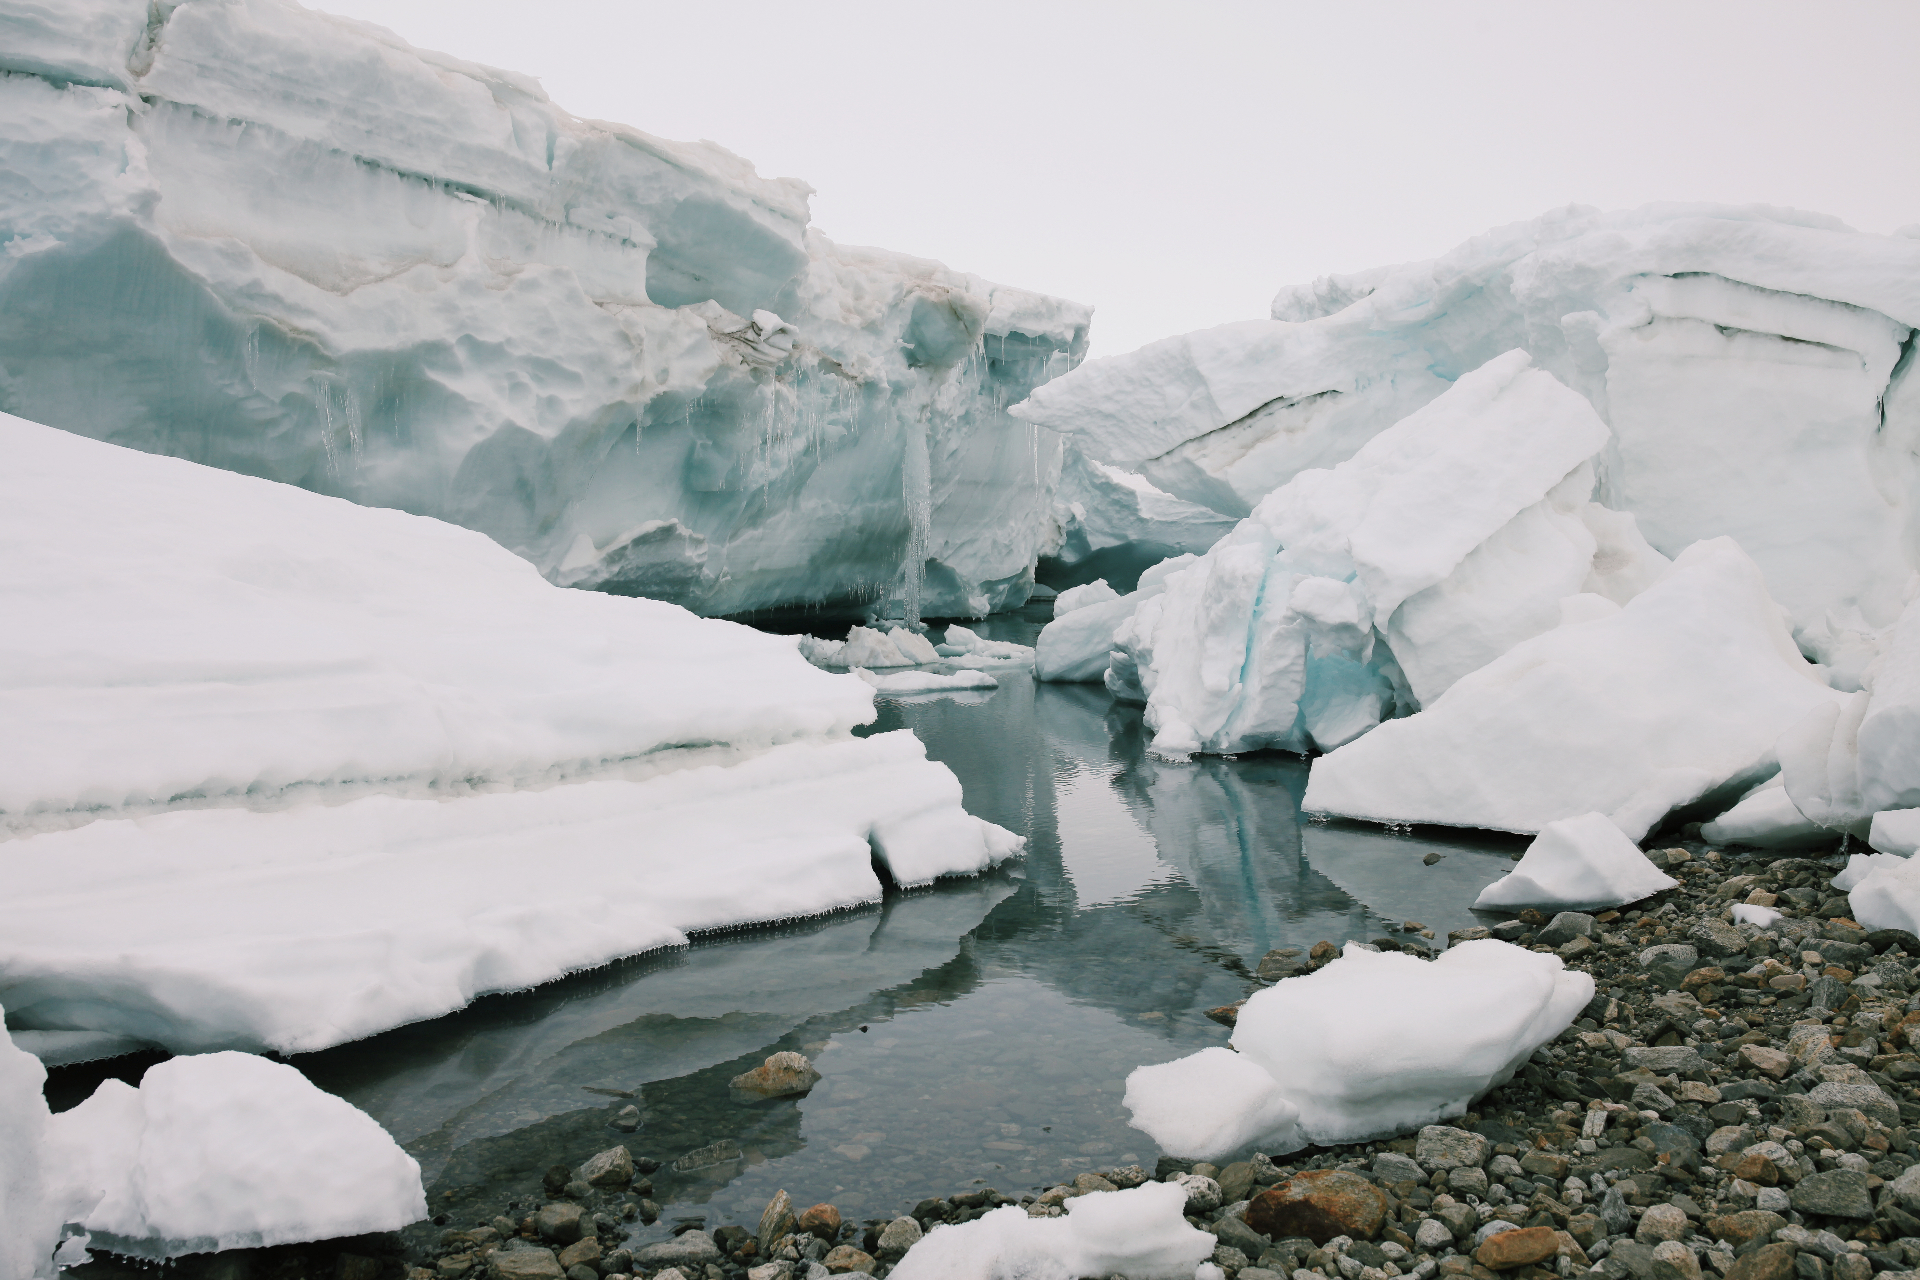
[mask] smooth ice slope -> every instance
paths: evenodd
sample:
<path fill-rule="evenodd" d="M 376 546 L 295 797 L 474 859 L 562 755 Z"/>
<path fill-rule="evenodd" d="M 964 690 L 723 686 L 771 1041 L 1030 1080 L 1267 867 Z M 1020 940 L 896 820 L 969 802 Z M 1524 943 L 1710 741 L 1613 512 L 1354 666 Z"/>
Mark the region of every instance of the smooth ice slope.
<path fill-rule="evenodd" d="M 1632 520 L 1593 504 L 1593 458 L 1608 444 L 1608 430 L 1585 401 L 1515 349 L 1462 377 L 1447 393 L 1365 444 L 1353 457 L 1329 470 L 1307 470 L 1275 492 L 1194 566 L 1168 578 L 1167 593 L 1136 611 L 1125 648 L 1145 697 L 1157 755 L 1258 749 L 1332 750 L 1394 714 L 1429 704 L 1457 681 L 1521 641 L 1558 625 L 1565 596 L 1592 591 L 1625 603 L 1665 564 L 1634 532 Z"/>
<path fill-rule="evenodd" d="M 1908 532 L 1920 507 L 1920 384 L 1910 336 L 1920 321 L 1920 239 L 1857 233 L 1822 215 L 1759 207 L 1659 205 L 1619 213 L 1572 207 L 1485 233 L 1440 258 L 1282 290 L 1268 319 L 1219 326 L 1090 363 L 1036 391 L 1015 415 L 1065 433 L 1087 457 L 1138 472 L 1167 493 L 1239 516 L 1306 469 L 1331 467 L 1483 363 L 1516 346 L 1589 401 L 1614 434 L 1600 462 L 1600 500 L 1636 517 L 1650 544 L 1670 557 L 1700 538 L 1734 536 L 1762 568 L 1773 595 L 1792 611 L 1797 639 L 1820 659 L 1855 672 L 1899 611 L 1920 550 Z"/>
<path fill-rule="evenodd" d="M 1546 824 L 1511 873 L 1483 889 L 1474 908 L 1524 908 L 1587 911 L 1626 905 L 1673 887 L 1678 883 L 1661 871 L 1602 813 L 1591 813 Z"/>
<path fill-rule="evenodd" d="M 1148 1183 L 1130 1190 L 1091 1193 L 1066 1201 L 1064 1218 L 1030 1218 L 1021 1207 L 1006 1206 L 962 1225 L 938 1225 L 910 1249 L 891 1273 L 903 1280 L 1073 1280 L 1079 1277 L 1119 1275 L 1132 1280 L 1190 1280 L 1218 1244 L 1213 1236 L 1190 1225 L 1185 1219 L 1186 1189 L 1171 1183 Z"/>
<path fill-rule="evenodd" d="M 1776 739 L 1814 708 L 1842 700 L 1798 653 L 1756 567 L 1730 539 L 1715 539 L 1686 549 L 1663 577 L 1620 610 L 1601 600 L 1591 615 L 1525 641 L 1458 683 L 1420 714 L 1388 724 L 1313 763 L 1303 805 L 1306 811 L 1386 822 L 1418 822 L 1532 833 L 1557 820 L 1598 811 L 1637 842 L 1674 808 L 1721 796 L 1721 805 L 1774 770 Z"/>
<path fill-rule="evenodd" d="M 383 29 L 278 1 L 0 0 L 0 117 L 0 410 L 107 440 L 464 524 L 497 539 L 558 583 L 674 600 L 708 615 L 798 603 L 862 609 L 968 616 L 1024 599 L 1036 554 L 1059 538 L 1051 503 L 1061 444 L 1004 410 L 1084 353 L 1089 310 L 896 253 L 835 245 L 810 227 L 806 184 L 764 177 L 714 143 L 671 143 L 620 124 L 578 120 L 551 103 L 533 79 L 410 47 Z"/>
<path fill-rule="evenodd" d="M 83 1223 L 94 1247 L 152 1259 L 397 1230 L 428 1216 L 419 1167 L 374 1120 L 345 1101 L 312 1085 L 294 1068 L 249 1054 L 230 1052 L 172 1058 L 147 1070 L 138 1089 L 108 1078 L 80 1105 L 53 1118 L 50 1129 L 67 1161 L 104 1194 Z"/>
<path fill-rule="evenodd" d="M 0 703 L 0 823 L 19 827 L 70 812 L 216 796 L 268 797 L 305 784 L 469 785 L 553 777 L 558 770 L 692 746 L 757 750 L 780 742 L 838 737 L 871 717 L 871 695 L 861 682 L 811 669 L 792 640 L 697 617 L 674 605 L 557 588 L 481 534 L 399 512 L 365 508 L 286 486 L 122 448 L 0 416 Z"/>
<path fill-rule="evenodd" d="M 1313 974 L 1284 980 L 1251 996 L 1240 1009 L 1231 1043 L 1241 1056 L 1271 1078 L 1276 1094 L 1298 1112 L 1297 1120 L 1264 1137 L 1280 1149 L 1381 1138 L 1463 1113 L 1478 1095 L 1506 1081 L 1532 1051 L 1568 1027 L 1594 994 L 1591 976 L 1566 969 L 1560 959 L 1489 939 L 1452 946 L 1432 962 L 1349 944 L 1340 957 Z M 1277 1114 L 1273 1096 L 1239 1083 L 1222 1089 L 1222 1050 L 1212 1049 L 1158 1067 L 1140 1068 L 1129 1077 L 1126 1100 L 1135 1124 L 1173 1155 L 1216 1160 L 1254 1140 L 1267 1115 Z M 1389 1007 L 1398 1011 L 1392 1020 L 1356 1016 L 1356 1011 Z M 1259 1119 L 1241 1124 L 1251 1106 Z"/>

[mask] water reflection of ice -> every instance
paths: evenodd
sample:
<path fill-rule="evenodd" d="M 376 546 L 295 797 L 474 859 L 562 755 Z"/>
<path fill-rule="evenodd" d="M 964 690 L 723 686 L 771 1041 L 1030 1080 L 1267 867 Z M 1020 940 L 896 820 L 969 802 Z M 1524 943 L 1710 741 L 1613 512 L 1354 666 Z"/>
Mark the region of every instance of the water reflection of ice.
<path fill-rule="evenodd" d="M 1082 769 L 1070 772 L 1059 781 L 1054 804 L 1061 856 L 1079 906 L 1083 909 L 1130 899 L 1149 885 L 1162 882 L 1175 873 L 1160 857 L 1154 839 L 1143 829 L 1104 774 Z"/>

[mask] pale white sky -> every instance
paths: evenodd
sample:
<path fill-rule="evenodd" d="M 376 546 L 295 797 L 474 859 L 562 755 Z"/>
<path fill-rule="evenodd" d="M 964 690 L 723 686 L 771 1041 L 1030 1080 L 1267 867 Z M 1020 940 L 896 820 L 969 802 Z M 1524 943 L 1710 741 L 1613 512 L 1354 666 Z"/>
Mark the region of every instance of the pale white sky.
<path fill-rule="evenodd" d="M 987 277 L 1094 304 L 1094 354 L 1113 355 L 1167 334 L 1262 315 L 1279 285 L 1437 254 L 1478 232 L 1571 202 L 1621 208 L 1658 200 L 1761 202 L 1825 211 L 1869 232 L 1920 222 L 1920 4 L 1912 0 L 1673 0 L 1258 3 L 986 2 L 543 0 L 307 0 L 312 6 L 381 23 L 415 44 L 535 75 L 564 109 L 678 139 L 711 138 L 752 161 L 763 175 L 800 177 L 815 187 L 814 223 L 837 240 L 917 253 Z"/>

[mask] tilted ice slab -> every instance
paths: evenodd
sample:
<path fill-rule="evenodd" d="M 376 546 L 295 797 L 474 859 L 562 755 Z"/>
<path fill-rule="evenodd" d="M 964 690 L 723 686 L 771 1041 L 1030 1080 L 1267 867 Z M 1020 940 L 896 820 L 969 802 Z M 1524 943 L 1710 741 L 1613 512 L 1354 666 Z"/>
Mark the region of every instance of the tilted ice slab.
<path fill-rule="evenodd" d="M 1090 311 L 904 255 L 835 245 L 810 226 L 807 185 L 764 177 L 716 144 L 668 142 L 620 124 L 575 119 L 551 102 L 533 79 L 413 48 L 383 29 L 275 0 L 211 0 L 153 6 L 143 0 L 4 1 L 1 15 L 0 147 L 0 409 L 91 436 L 459 523 L 489 534 L 558 583 L 675 600 L 707 615 L 794 604 L 900 610 L 917 591 L 924 613 L 962 617 L 1023 600 L 1036 555 L 1057 537 L 1051 493 L 1062 455 L 1057 436 L 1008 417 L 1004 408 L 1081 358 Z"/>
<path fill-rule="evenodd" d="M 1586 402 L 1514 349 L 1461 378 L 1447 393 L 1369 441 L 1332 470 L 1307 470 L 1276 491 L 1196 565 L 1169 577 L 1165 595 L 1141 604 L 1124 645 L 1143 692 L 1157 755 L 1279 747 L 1299 751 L 1334 749 L 1394 714 L 1429 704 L 1467 673 L 1559 622 L 1563 597 L 1592 591 L 1625 603 L 1666 563 L 1639 538 L 1631 518 L 1593 504 L 1593 458 L 1606 446 L 1609 432 Z"/>
<path fill-rule="evenodd" d="M 1473 905 L 1477 908 L 1535 908 L 1586 911 L 1625 905 L 1674 887 L 1678 882 L 1658 869 L 1604 814 L 1591 813 L 1547 823 L 1511 872 L 1482 891 Z"/>
<path fill-rule="evenodd" d="M 892 1271 L 903 1280 L 994 1280 L 1013 1276 L 1025 1280 L 1072 1280 L 1086 1276 L 1124 1275 L 1131 1280 L 1190 1280 L 1218 1245 L 1215 1237 L 1192 1226 L 1185 1218 L 1186 1190 L 1175 1183 L 1149 1183 L 1128 1190 L 1090 1193 L 1066 1201 L 1064 1218 L 1031 1218 L 1022 1207 L 1006 1206 L 961 1225 L 938 1225 L 911 1248 Z"/>
<path fill-rule="evenodd" d="M 1418 822 L 1532 833 L 1554 821 L 1596 811 L 1605 814 L 1631 840 L 1640 840 L 1674 808 L 1719 798 L 1722 805 L 1775 769 L 1774 742 L 1814 708 L 1843 700 L 1799 654 L 1755 564 L 1729 539 L 1714 539 L 1685 550 L 1663 577 L 1622 608 L 1592 597 L 1576 598 L 1568 624 L 1525 641 L 1460 681 L 1420 714 L 1387 724 L 1313 763 L 1303 805 L 1306 811 L 1385 822 Z"/>
<path fill-rule="evenodd" d="M 50 1130 L 63 1172 L 100 1197 L 83 1222 L 93 1247 L 151 1259 L 398 1230 L 428 1216 L 419 1167 L 370 1116 L 307 1081 L 295 1068 L 249 1054 L 225 1052 L 172 1058 L 147 1070 L 138 1089 L 110 1077 L 79 1105 L 52 1118 Z"/>
<path fill-rule="evenodd" d="M 1105 587 L 1104 580 L 1063 592 L 1056 602 L 1054 619 L 1043 628 L 1035 644 L 1035 675 L 1038 680 L 1056 682 L 1091 682 L 1105 679 L 1119 631 L 1134 615 L 1141 604 L 1165 591 L 1167 577 L 1197 562 L 1198 556 L 1188 554 L 1165 560 L 1141 573 L 1136 590 L 1123 596 L 1107 588 L 1103 596 L 1091 590 L 1096 586 Z"/>
<path fill-rule="evenodd" d="M 1216 1160 L 1257 1141 L 1268 1151 L 1377 1139 L 1463 1113 L 1474 1098 L 1509 1079 L 1532 1052 L 1569 1026 L 1594 993 L 1591 976 L 1566 969 L 1559 958 L 1488 939 L 1452 946 L 1433 962 L 1350 944 L 1337 959 L 1311 975 L 1287 979 L 1250 997 L 1240 1010 L 1231 1042 L 1237 1054 L 1215 1049 L 1131 1073 L 1125 1099 L 1132 1121 L 1171 1154 Z M 1387 1007 L 1397 1010 L 1392 1020 L 1355 1014 Z"/>
<path fill-rule="evenodd" d="M 783 742 L 836 738 L 871 717 L 871 692 L 860 681 L 810 668 L 791 639 L 697 617 L 672 604 L 557 588 L 483 535 L 421 517 L 359 506 L 274 483 L 125 449 L 0 415 L 0 691 L 0 824 L 62 823 L 62 814 L 199 797 L 267 797 L 328 784 L 465 787 L 558 776 L 556 771 L 694 747 L 752 751 Z"/>
<path fill-rule="evenodd" d="M 116 1031 L 187 1053 L 223 1048 L 315 1050 L 458 1009 L 485 992 L 520 989 L 647 950 L 684 944 L 694 931 L 811 916 L 880 900 L 879 865 L 901 887 L 982 871 L 1019 851 L 1019 839 L 962 811 L 959 782 L 905 730 L 862 739 L 788 744 L 727 766 L 688 767 L 639 781 L 613 779 L 445 800 L 383 796 L 274 811 L 196 808 L 0 842 L 0 872 L 19 923 L 0 936 L 0 995 L 22 1027 Z"/>
<path fill-rule="evenodd" d="M 1713 844 L 1785 849 L 1814 847 L 1831 842 L 1837 833 L 1814 822 L 1801 813 L 1785 789 L 1782 775 L 1775 775 L 1744 795 L 1728 810 L 1701 827 L 1701 838 Z"/>
<path fill-rule="evenodd" d="M 1636 517 L 1650 544 L 1670 556 L 1699 539 L 1732 535 L 1752 554 L 1808 650 L 1848 672 L 1858 671 L 1902 606 L 1913 562 L 1903 533 L 1916 507 L 1915 443 L 1920 442 L 1920 374 L 1909 355 L 1912 328 L 1920 323 L 1920 239 L 1857 233 L 1822 215 L 1759 207 L 1659 205 L 1619 213 L 1570 208 L 1483 234 L 1439 258 L 1281 291 L 1268 319 L 1222 325 L 1088 364 L 1038 389 L 1014 414 L 1065 433 L 1086 456 L 1138 473 L 1169 494 L 1241 516 L 1305 469 L 1332 467 L 1473 369 L 1515 346 L 1591 402 L 1615 438 L 1599 461 L 1601 499 Z"/>

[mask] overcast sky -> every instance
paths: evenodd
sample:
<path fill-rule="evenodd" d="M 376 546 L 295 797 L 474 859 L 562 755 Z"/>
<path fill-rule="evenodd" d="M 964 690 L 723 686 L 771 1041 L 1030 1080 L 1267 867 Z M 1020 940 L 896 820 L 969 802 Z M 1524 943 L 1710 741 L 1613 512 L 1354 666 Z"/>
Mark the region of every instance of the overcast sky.
<path fill-rule="evenodd" d="M 1920 4 L 1913 0 L 1504 2 L 1408 3 L 910 3 L 588 0 L 308 0 L 312 6 L 381 23 L 418 45 L 539 76 L 554 101 L 578 116 L 618 120 L 670 139 L 710 138 L 752 161 L 763 175 L 800 177 L 815 187 L 814 223 L 834 239 L 935 257 L 956 268 L 1095 305 L 1094 354 L 1114 355 L 1161 336 L 1264 314 L 1277 287 L 1325 274 L 1432 256 L 1483 230 L 1570 203 L 1623 208 L 1661 199 L 1781 204 L 1833 213 L 1861 230 L 1885 232 L 1920 221 Z"/>

